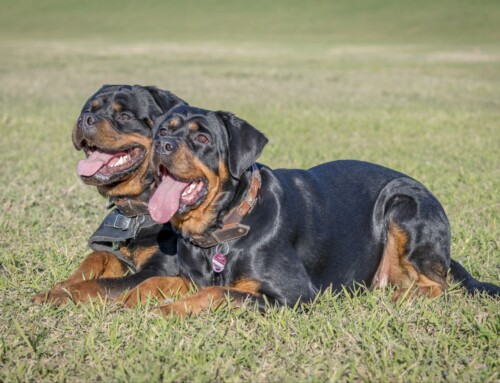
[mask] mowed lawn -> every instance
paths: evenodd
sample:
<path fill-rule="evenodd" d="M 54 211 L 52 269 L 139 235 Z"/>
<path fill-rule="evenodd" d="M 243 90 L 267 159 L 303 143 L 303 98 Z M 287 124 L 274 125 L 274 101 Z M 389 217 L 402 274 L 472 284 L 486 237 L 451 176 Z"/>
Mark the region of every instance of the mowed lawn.
<path fill-rule="evenodd" d="M 482 296 L 470 297 L 454 284 L 445 298 L 392 304 L 390 291 L 361 291 L 353 296 L 327 291 L 311 305 L 260 313 L 253 309 L 220 310 L 184 320 L 157 317 L 149 311 L 157 302 L 130 311 L 113 302 L 55 307 L 31 304 L 31 297 L 71 274 L 88 252 L 86 241 L 106 214 L 106 201 L 76 177 L 76 164 L 84 156 L 71 145 L 71 129 L 85 100 L 104 83 L 151 84 L 172 91 L 193 104 L 204 108 L 229 110 L 252 123 L 270 139 L 260 161 L 273 167 L 308 167 L 330 160 L 351 158 L 375 162 L 406 173 L 426 184 L 444 205 L 452 226 L 452 256 L 480 280 L 500 284 L 500 3 L 496 1 L 337 1 L 204 1 L 166 2 L 28 1 L 1 1 L 0 7 L 0 382 L 161 381 L 267 381 L 498 382 L 500 378 L 500 301 Z"/>

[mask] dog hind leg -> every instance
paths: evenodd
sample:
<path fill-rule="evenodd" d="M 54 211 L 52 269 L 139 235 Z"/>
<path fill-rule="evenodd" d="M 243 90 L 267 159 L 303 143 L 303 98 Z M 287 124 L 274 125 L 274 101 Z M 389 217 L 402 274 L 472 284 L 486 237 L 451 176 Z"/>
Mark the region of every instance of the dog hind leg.
<path fill-rule="evenodd" d="M 450 260 L 449 250 L 450 246 L 449 227 L 447 220 L 442 210 L 435 200 L 428 206 L 425 198 L 414 197 L 410 195 L 397 195 L 392 197 L 387 206 L 386 215 L 386 240 L 381 262 L 372 282 L 372 288 L 382 288 L 388 286 L 397 287 L 392 299 L 395 300 L 416 295 L 425 295 L 433 298 L 442 294 L 447 288 L 446 276 Z"/>

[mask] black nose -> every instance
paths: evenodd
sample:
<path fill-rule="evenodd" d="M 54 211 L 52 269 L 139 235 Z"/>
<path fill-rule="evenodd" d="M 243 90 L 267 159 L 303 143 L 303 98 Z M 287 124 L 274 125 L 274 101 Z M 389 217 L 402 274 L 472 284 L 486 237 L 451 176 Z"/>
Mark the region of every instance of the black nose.
<path fill-rule="evenodd" d="M 97 124 L 98 120 L 97 116 L 93 113 L 82 113 L 78 119 L 77 124 L 78 128 L 84 128 L 84 129 L 93 127 Z"/>
<path fill-rule="evenodd" d="M 176 140 L 172 138 L 158 138 L 158 136 L 155 142 L 155 150 L 159 153 L 168 155 L 175 151 L 177 151 L 176 150 L 178 146 Z"/>

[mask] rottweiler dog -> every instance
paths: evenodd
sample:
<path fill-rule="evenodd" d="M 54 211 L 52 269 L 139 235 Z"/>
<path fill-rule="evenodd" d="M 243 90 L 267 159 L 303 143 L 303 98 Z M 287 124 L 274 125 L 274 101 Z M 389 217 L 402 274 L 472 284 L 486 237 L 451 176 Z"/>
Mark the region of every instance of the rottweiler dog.
<path fill-rule="evenodd" d="M 326 163 L 307 170 L 273 169 L 255 163 L 267 142 L 266 137 L 248 123 L 227 112 L 217 112 L 182 106 L 159 119 L 155 130 L 153 164 L 158 186 L 149 203 L 150 214 L 158 223 L 170 222 L 181 237 L 178 242 L 179 277 L 152 277 L 131 292 L 141 299 L 154 289 L 167 295 L 172 291 L 187 291 L 192 282 L 199 288 L 198 292 L 160 307 L 161 312 L 183 315 L 196 313 L 230 299 L 237 304 L 247 299 L 264 309 L 269 305 L 294 305 L 298 302 L 310 302 L 318 293 L 330 287 L 335 290 L 360 284 L 373 288 L 394 287 L 394 300 L 417 295 L 437 297 L 447 290 L 447 270 L 472 293 L 479 291 L 498 296 L 500 288 L 494 285 L 477 281 L 462 267 L 450 258 L 450 226 L 443 208 L 436 198 L 420 183 L 402 173 L 370 163 L 348 160 Z"/>
<path fill-rule="evenodd" d="M 99 296 L 114 298 L 148 278 L 159 275 L 177 275 L 176 245 L 177 237 L 169 225 L 157 225 L 148 214 L 147 203 L 154 186 L 154 179 L 150 162 L 154 120 L 176 106 L 187 103 L 170 92 L 149 86 L 105 85 L 86 102 L 74 127 L 72 137 L 75 148 L 85 152 L 86 158 L 78 163 L 78 173 L 84 183 L 96 186 L 100 194 L 109 199 L 114 208 L 91 238 L 88 245 L 94 250 L 68 279 L 56 284 L 52 290 L 35 295 L 34 301 L 61 304 L 71 299 L 76 302 Z"/>

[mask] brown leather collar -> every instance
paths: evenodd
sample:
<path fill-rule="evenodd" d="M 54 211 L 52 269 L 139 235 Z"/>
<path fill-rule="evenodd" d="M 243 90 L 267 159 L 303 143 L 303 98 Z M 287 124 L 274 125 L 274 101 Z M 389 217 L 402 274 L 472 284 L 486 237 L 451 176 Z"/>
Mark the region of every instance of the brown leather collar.
<path fill-rule="evenodd" d="M 125 198 L 114 198 L 110 199 L 110 207 L 114 206 L 125 216 L 129 217 L 133 217 L 143 215 L 149 215 L 148 203 L 150 196 L 154 193 L 155 189 L 154 183 L 153 182 L 149 189 L 145 190 L 142 194 L 134 198 L 127 197 Z"/>
<path fill-rule="evenodd" d="M 191 242 L 200 247 L 207 248 L 226 242 L 230 240 L 242 237 L 247 235 L 250 229 L 250 226 L 242 224 L 240 222 L 256 204 L 258 192 L 261 185 L 261 177 L 260 172 L 256 164 L 252 164 L 252 177 L 249 189 L 248 189 L 245 197 L 239 205 L 230 210 L 223 220 L 223 227 L 212 232 L 206 235 L 196 235 L 191 238 Z"/>

